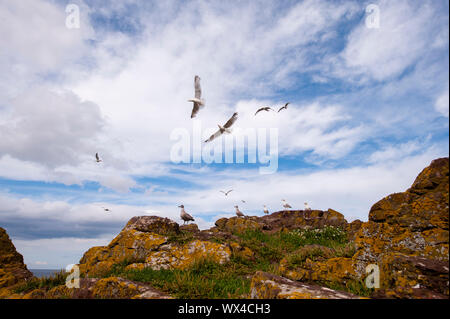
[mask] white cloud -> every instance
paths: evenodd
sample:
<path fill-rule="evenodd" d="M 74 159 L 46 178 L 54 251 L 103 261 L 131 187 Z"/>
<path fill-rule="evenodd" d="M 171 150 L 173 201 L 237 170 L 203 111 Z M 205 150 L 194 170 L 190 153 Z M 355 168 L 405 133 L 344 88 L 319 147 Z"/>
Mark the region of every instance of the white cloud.
<path fill-rule="evenodd" d="M 418 5 L 407 0 L 395 1 L 382 0 L 377 3 L 380 9 L 380 28 L 367 28 L 363 20 L 360 25 L 349 34 L 347 46 L 342 53 L 345 66 L 336 73 L 344 77 L 351 75 L 360 76 L 364 79 L 384 80 L 398 75 L 415 62 L 429 49 L 430 41 L 435 39 L 431 36 L 436 33 L 433 17 L 435 9 L 427 2 L 422 2 Z"/>
<path fill-rule="evenodd" d="M 449 117 L 449 87 L 447 83 L 447 88 L 437 99 L 435 103 L 435 109 L 444 116 L 447 117 Z"/>

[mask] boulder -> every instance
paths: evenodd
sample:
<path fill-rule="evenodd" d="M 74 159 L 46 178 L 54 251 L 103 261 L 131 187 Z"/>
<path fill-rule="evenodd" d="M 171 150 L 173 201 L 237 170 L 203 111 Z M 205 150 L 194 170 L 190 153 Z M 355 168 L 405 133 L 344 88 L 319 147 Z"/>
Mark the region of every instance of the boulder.
<path fill-rule="evenodd" d="M 196 234 L 202 237 L 195 224 L 179 227 L 178 224 L 168 219 L 154 216 L 142 216 L 132 218 L 123 229 L 111 242 L 108 246 L 93 247 L 84 254 L 79 263 L 80 274 L 91 277 L 106 276 L 115 264 L 124 264 L 128 270 L 132 269 L 139 270 L 148 267 L 155 269 L 185 269 L 197 261 L 204 259 L 208 259 L 218 263 L 228 262 L 232 254 L 231 249 L 228 245 L 202 240 L 195 237 L 189 237 L 186 243 L 169 242 L 171 238 L 177 238 L 183 228 L 186 233 L 186 227 Z M 246 250 L 243 254 L 250 254 Z"/>
<path fill-rule="evenodd" d="M 250 298 L 255 299 L 361 299 L 361 297 L 347 292 L 337 291 L 332 289 L 311 284 L 303 283 L 291 280 L 265 272 L 258 271 L 252 278 L 251 287 Z"/>

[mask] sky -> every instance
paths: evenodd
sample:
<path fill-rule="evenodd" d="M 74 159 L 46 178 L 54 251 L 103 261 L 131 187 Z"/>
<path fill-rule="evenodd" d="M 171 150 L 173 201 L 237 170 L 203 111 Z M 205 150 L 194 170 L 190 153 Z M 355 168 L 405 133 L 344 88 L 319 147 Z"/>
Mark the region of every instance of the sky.
<path fill-rule="evenodd" d="M 299 210 L 306 201 L 312 209 L 336 209 L 350 221 L 356 219 L 366 221 L 371 206 L 386 195 L 407 190 L 418 174 L 434 159 L 449 156 L 449 4 L 447 0 L 400 1 L 147 1 L 129 0 L 104 2 L 99 0 L 68 1 L 46 0 L 20 1 L 0 0 L 0 226 L 6 229 L 29 268 L 63 268 L 78 261 L 89 247 L 108 244 L 132 216 L 151 215 L 167 217 L 181 223 L 178 205 L 183 204 L 201 229 L 212 227 L 218 218 L 234 216 L 234 204 L 247 215 L 262 216 L 264 204 L 273 212 L 282 209 L 281 198 Z M 195 119 L 190 119 L 195 75 L 200 75 L 204 105 Z M 209 143 L 202 142 L 235 112 L 239 113 L 231 134 L 226 134 Z M 260 106 L 280 107 L 290 101 L 287 110 L 255 113 Z M 231 163 L 221 163 L 222 151 L 232 157 Z M 94 156 L 97 151 L 103 162 L 97 163 Z M 226 197 L 219 190 L 234 190 Z M 238 154 L 243 155 L 244 162 L 237 162 Z"/>

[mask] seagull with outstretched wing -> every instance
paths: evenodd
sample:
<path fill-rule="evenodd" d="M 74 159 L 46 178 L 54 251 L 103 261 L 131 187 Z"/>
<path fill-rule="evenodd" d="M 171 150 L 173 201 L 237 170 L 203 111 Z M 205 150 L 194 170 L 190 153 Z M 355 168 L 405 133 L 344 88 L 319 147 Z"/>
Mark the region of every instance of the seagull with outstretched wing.
<path fill-rule="evenodd" d="M 282 111 L 283 109 L 287 109 L 289 104 L 291 103 L 289 102 L 287 102 L 284 106 L 279 109 L 278 112 Z"/>
<path fill-rule="evenodd" d="M 194 78 L 195 98 L 189 99 L 188 102 L 193 102 L 193 110 L 192 108 L 191 118 L 194 118 L 200 109 L 202 107 L 206 104 L 205 103 L 203 99 L 201 99 L 201 95 L 202 93 L 200 83 L 200 77 L 196 75 Z"/>
<path fill-rule="evenodd" d="M 95 154 L 97 164 L 98 163 L 103 161 L 99 158 L 99 157 L 98 153 Z"/>
<path fill-rule="evenodd" d="M 274 111 L 271 107 L 262 107 L 260 108 L 256 111 L 255 116 L 261 111 L 267 111 L 267 112 L 271 110 Z"/>
<path fill-rule="evenodd" d="M 234 191 L 232 190 L 233 189 L 229 190 L 226 192 L 222 190 L 220 192 L 224 193 L 226 197 L 231 191 Z"/>
<path fill-rule="evenodd" d="M 204 143 L 209 142 L 218 137 L 224 133 L 231 133 L 231 129 L 230 128 L 234 123 L 237 120 L 238 114 L 239 113 L 235 112 L 230 119 L 226 122 L 224 126 L 218 125 L 219 129 L 219 130 L 209 137 Z"/>

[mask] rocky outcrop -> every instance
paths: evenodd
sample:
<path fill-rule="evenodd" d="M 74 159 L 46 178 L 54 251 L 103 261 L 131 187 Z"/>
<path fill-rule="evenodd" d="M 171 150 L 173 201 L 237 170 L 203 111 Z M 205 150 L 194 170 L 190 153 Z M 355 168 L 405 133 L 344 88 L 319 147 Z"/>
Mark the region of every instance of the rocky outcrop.
<path fill-rule="evenodd" d="M 342 214 L 329 208 L 327 211 L 315 210 L 310 211 L 298 210 L 293 210 L 281 211 L 260 217 L 254 216 L 223 218 L 216 221 L 215 226 L 219 230 L 231 233 L 241 233 L 247 230 L 260 230 L 272 232 L 283 230 L 304 229 L 304 228 L 311 229 L 322 228 L 326 226 L 332 226 L 346 228 L 348 223 L 347 222 Z"/>
<path fill-rule="evenodd" d="M 175 240 L 181 231 L 179 225 L 169 219 L 152 216 L 133 217 L 120 233 L 111 242 L 108 246 L 94 247 L 88 250 L 81 259 L 79 264 L 81 273 L 90 277 L 94 277 L 105 274 L 112 269 L 113 265 L 126 262 L 128 269 L 142 269 L 148 267 L 156 270 L 163 269 L 184 269 L 200 259 L 208 259 L 218 263 L 223 263 L 229 260 L 232 252 L 228 245 L 192 238 L 186 243 L 180 243 Z M 196 233 L 195 229 L 191 226 L 190 231 Z"/>
<path fill-rule="evenodd" d="M 295 281 L 268 273 L 258 271 L 252 278 L 250 298 L 255 299 L 362 299 L 359 296 L 345 292 L 339 291 L 316 285 L 303 283 Z"/>
<path fill-rule="evenodd" d="M 403 193 L 391 194 L 373 205 L 369 213 L 369 221 L 365 223 L 357 221 L 347 225 L 347 231 L 354 240 L 356 251 L 352 257 L 342 257 L 323 260 L 308 260 L 293 269 L 288 267 L 286 260 L 281 261 L 280 269 L 285 276 L 297 280 L 310 280 L 323 282 L 332 281 L 343 283 L 353 280 L 364 280 L 366 276 L 366 267 L 370 264 L 378 265 L 380 272 L 380 289 L 373 296 L 391 298 L 425 298 L 432 296 L 448 295 L 449 277 L 448 263 L 449 253 L 448 205 L 449 193 L 449 158 L 436 159 L 419 174 L 411 187 Z"/>
<path fill-rule="evenodd" d="M 23 256 L 19 253 L 16 250 L 8 235 L 4 229 L 0 227 L 0 288 L 8 287 L 16 284 L 21 281 L 27 280 L 33 276 L 31 272 L 27 268 L 23 261 Z"/>
<path fill-rule="evenodd" d="M 406 290 L 421 284 L 441 293 L 448 294 L 449 230 L 448 226 L 449 210 L 449 158 L 441 158 L 434 161 L 419 174 L 411 187 L 406 192 L 389 195 L 373 205 L 369 213 L 369 221 L 363 224 L 355 239 L 358 249 L 354 257 L 356 271 L 360 274 L 364 272 L 366 265 L 371 263 L 376 264 L 384 271 L 380 272 L 382 289 L 392 289 L 400 287 Z M 418 266 L 418 259 L 420 264 L 429 265 L 442 265 L 430 272 L 426 267 Z M 445 282 L 445 290 L 442 284 L 434 286 L 425 282 Z"/>

